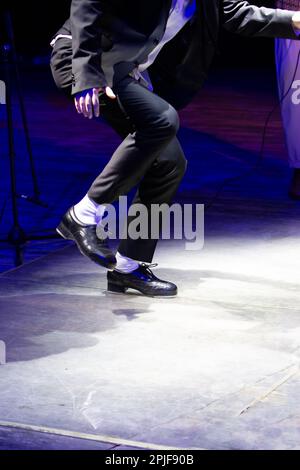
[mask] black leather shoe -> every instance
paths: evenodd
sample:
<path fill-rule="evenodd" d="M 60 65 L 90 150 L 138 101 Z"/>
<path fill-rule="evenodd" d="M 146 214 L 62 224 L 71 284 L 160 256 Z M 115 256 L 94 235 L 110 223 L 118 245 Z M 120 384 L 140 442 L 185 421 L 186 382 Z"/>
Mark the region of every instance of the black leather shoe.
<path fill-rule="evenodd" d="M 56 230 L 63 238 L 75 241 L 81 253 L 97 264 L 102 266 L 108 269 L 113 270 L 116 265 L 116 259 L 113 253 L 109 248 L 106 240 L 98 238 L 96 231 L 96 225 L 84 225 L 76 220 L 76 216 L 74 212 L 74 208 L 72 206 L 66 213 Z"/>
<path fill-rule="evenodd" d="M 300 200 L 300 169 L 296 168 L 298 169 L 294 169 L 293 175 L 289 191 L 289 197 L 294 200 Z"/>
<path fill-rule="evenodd" d="M 140 266 L 136 270 L 129 274 L 121 273 L 115 270 L 107 273 L 108 287 L 108 292 L 119 293 L 125 293 L 128 288 L 131 288 L 136 290 L 147 296 L 156 297 L 156 296 L 163 297 L 177 296 L 177 286 L 174 284 L 157 278 L 153 273 L 150 268 L 158 265 L 154 264 L 140 263 Z"/>

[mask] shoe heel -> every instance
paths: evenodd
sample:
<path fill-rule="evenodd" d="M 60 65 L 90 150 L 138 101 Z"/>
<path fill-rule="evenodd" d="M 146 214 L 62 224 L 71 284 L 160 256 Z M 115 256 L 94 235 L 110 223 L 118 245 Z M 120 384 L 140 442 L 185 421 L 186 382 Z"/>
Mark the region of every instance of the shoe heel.
<path fill-rule="evenodd" d="M 57 228 L 56 227 L 56 232 L 65 239 L 69 239 L 71 240 L 72 238 L 69 232 L 63 223 L 61 222 Z"/>
<path fill-rule="evenodd" d="M 116 284 L 112 282 L 108 282 L 108 286 L 107 290 L 110 292 L 119 293 L 124 293 L 126 292 L 126 288 L 123 286 Z"/>

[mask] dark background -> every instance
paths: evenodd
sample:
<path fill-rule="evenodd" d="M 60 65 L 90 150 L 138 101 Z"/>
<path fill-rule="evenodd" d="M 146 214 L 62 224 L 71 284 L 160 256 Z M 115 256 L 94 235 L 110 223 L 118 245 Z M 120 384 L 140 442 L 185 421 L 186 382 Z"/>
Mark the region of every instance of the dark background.
<path fill-rule="evenodd" d="M 1 10 L 7 7 L 11 10 L 13 17 L 15 29 L 16 40 L 19 53 L 24 60 L 29 60 L 33 57 L 40 57 L 47 56 L 50 50 L 49 45 L 50 38 L 67 18 L 70 6 L 70 0 L 53 0 L 35 1 L 31 0 L 24 2 L 16 1 L 4 2 L 1 0 Z M 222 33 L 221 48 L 221 53 L 216 62 L 217 65 L 234 67 L 273 66 L 273 39 L 247 39 L 224 32 Z M 275 1 L 269 0 L 260 1 L 256 0 L 250 3 L 272 7 Z M 0 39 L 2 43 L 5 42 L 5 28 L 1 17 Z"/>

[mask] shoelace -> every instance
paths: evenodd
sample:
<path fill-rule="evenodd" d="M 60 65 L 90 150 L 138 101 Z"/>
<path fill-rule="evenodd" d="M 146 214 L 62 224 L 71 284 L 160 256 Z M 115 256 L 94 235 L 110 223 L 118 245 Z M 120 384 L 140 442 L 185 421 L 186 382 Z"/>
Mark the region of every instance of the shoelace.
<path fill-rule="evenodd" d="M 151 268 L 154 268 L 158 266 L 158 263 L 149 263 L 143 262 L 139 264 L 141 265 L 140 266 L 144 268 L 147 273 L 152 275 L 153 274 L 151 270 Z"/>

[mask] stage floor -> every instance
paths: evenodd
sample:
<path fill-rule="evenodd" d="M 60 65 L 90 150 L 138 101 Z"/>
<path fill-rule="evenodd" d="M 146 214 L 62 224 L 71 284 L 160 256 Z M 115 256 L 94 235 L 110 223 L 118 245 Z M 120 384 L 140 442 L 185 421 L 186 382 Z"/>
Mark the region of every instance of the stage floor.
<path fill-rule="evenodd" d="M 268 215 L 271 209 L 266 203 L 254 205 L 241 225 L 238 221 L 244 218 L 238 207 L 217 211 L 208 217 L 207 237 L 204 249 L 198 252 L 185 251 L 182 242 L 161 242 L 156 259 L 159 263 L 157 274 L 177 283 L 180 290 L 177 299 L 152 299 L 133 294 L 115 295 L 106 292 L 105 272 L 84 258 L 71 246 L 0 276 L 0 339 L 5 341 L 7 349 L 7 364 L 0 367 L 0 449 L 8 440 L 14 447 L 14 439 L 7 438 L 15 432 L 19 433 L 19 447 L 40 448 L 156 448 L 255 449 L 300 449 L 300 386 L 299 363 L 300 346 L 299 291 L 299 221 L 286 213 L 282 207 L 274 214 Z"/>
<path fill-rule="evenodd" d="M 263 157 L 257 165 L 265 120 L 276 101 L 274 76 L 269 71 L 217 71 L 191 105 L 181 113 L 182 126 L 179 135 L 189 162 L 187 173 L 178 195 L 179 202 L 205 203 L 206 207 L 204 250 L 197 252 L 185 252 L 183 243 L 165 242 L 160 244 L 155 260 L 159 265 L 157 274 L 179 284 L 179 296 L 175 299 L 151 299 L 136 295 L 117 296 L 106 292 L 105 272 L 82 257 L 73 246 L 63 241 L 30 243 L 25 254 L 26 262 L 58 248 L 62 249 L 15 270 L 0 274 L 0 341 L 6 341 L 8 363 L 0 368 L 0 448 L 153 449 L 157 448 L 256 449 L 300 449 L 299 363 L 300 345 L 299 285 L 300 247 L 300 205 L 287 197 L 291 174 L 287 164 L 278 108 L 269 124 Z M 37 70 L 27 78 L 26 95 L 38 172 L 46 208 L 20 201 L 21 225 L 30 233 L 53 231 L 65 210 L 82 196 L 116 147 L 118 139 L 103 122 L 83 122 L 50 84 L 49 71 Z M 0 188 L 1 210 L 1 237 L 5 237 L 11 222 L 8 173 L 3 170 Z M 22 133 L 17 125 L 18 183 L 20 190 L 31 193 L 31 183 L 23 150 Z M 1 247 L 0 271 L 12 266 L 12 250 Z M 225 178 L 231 178 L 230 184 L 223 185 Z M 0 139 L 6 130 L 0 126 Z M 3 168 L 9 169 L 7 158 Z M 46 106 L 41 108 L 41 97 Z"/>

